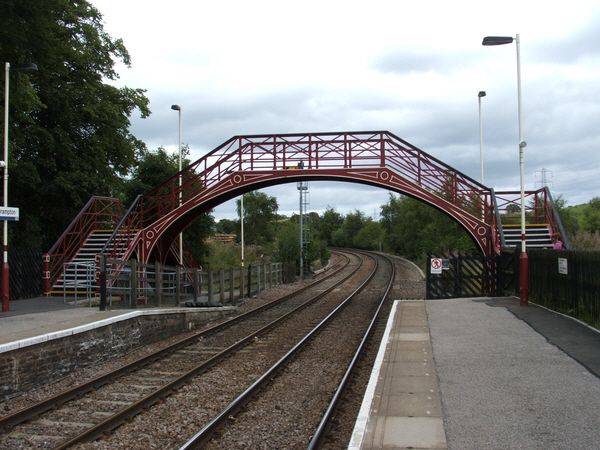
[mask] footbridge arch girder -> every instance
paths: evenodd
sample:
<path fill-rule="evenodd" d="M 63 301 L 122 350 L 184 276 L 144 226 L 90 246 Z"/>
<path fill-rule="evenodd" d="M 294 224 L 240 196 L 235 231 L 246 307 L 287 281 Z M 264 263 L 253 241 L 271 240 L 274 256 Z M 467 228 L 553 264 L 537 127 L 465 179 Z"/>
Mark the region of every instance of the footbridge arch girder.
<path fill-rule="evenodd" d="M 138 249 L 140 259 L 146 261 L 154 256 L 165 255 L 173 239 L 200 214 L 224 202 L 247 192 L 270 186 L 301 181 L 332 181 L 349 182 L 370 185 L 413 197 L 437 208 L 461 224 L 484 254 L 490 253 L 492 244 L 492 228 L 486 223 L 447 200 L 426 190 L 386 168 L 359 169 L 345 168 L 324 170 L 309 169 L 303 170 L 258 171 L 250 172 L 233 172 L 216 187 L 202 192 L 190 199 L 143 230 Z"/>

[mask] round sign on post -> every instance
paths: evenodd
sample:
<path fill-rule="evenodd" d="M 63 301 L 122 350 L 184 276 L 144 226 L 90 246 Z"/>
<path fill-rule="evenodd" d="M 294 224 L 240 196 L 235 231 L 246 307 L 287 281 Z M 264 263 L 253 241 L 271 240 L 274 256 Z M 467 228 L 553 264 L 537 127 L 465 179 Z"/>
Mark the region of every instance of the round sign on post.
<path fill-rule="evenodd" d="M 442 272 L 442 268 L 443 262 L 441 258 L 431 258 L 430 265 L 430 273 L 433 274 L 441 274 Z"/>

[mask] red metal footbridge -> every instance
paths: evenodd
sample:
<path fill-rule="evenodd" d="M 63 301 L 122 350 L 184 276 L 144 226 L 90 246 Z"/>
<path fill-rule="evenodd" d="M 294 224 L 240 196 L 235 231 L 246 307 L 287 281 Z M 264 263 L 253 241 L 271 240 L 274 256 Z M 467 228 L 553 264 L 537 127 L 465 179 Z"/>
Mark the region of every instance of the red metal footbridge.
<path fill-rule="evenodd" d="M 504 246 L 513 245 L 510 230 L 514 228 L 520 209 L 519 192 L 496 192 L 402 139 L 387 131 L 370 131 L 234 136 L 163 183 L 138 198 L 114 226 L 102 250 L 106 256 L 122 259 L 134 258 L 144 263 L 153 260 L 164 262 L 177 235 L 200 214 L 243 193 L 274 185 L 299 181 L 326 180 L 368 184 L 413 197 L 439 209 L 460 223 L 485 255 L 498 254 Z M 568 244 L 548 188 L 526 192 L 528 230 L 540 229 L 539 239 L 528 235 L 528 245 L 551 245 L 550 237 L 558 233 L 564 242 Z M 47 268 L 45 285 L 50 288 L 58 276 Z M 49 267 L 55 257 L 49 253 L 45 258 Z M 68 260 L 66 252 L 61 258 Z M 83 244 L 84 235 L 78 239 Z"/>

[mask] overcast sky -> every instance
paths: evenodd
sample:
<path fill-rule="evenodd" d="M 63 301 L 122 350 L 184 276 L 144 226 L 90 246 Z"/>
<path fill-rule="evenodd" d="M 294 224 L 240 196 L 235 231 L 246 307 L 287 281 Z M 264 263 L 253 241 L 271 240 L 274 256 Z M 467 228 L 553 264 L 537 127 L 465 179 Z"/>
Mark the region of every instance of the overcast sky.
<path fill-rule="evenodd" d="M 480 44 L 485 35 L 520 36 L 524 120 L 526 189 L 539 188 L 543 171 L 554 196 L 563 195 L 569 205 L 583 203 L 600 194 L 600 2 L 580 0 L 562 1 L 414 1 L 317 1 L 91 0 L 104 16 L 105 30 L 114 38 L 122 38 L 132 57 L 132 68 L 119 66 L 117 85 L 146 89 L 152 114 L 148 119 L 132 118 L 132 132 L 152 149 L 162 146 L 177 151 L 177 113 L 170 109 L 171 104 L 182 105 L 183 141 L 191 147 L 193 161 L 234 135 L 335 131 L 387 130 L 478 180 L 479 176 L 479 127 L 477 93 L 484 89 L 488 95 L 482 101 L 485 157 L 485 184 L 498 190 L 519 188 L 516 61 L 515 44 L 486 48 Z M 320 212 L 330 205 L 344 214 L 357 208 L 371 216 L 378 215 L 380 205 L 387 201 L 388 191 L 349 183 L 314 182 L 310 184 L 310 208 Z M 264 190 L 277 198 L 282 214 L 297 213 L 298 197 L 295 183 Z M 216 219 L 236 215 L 232 201 L 215 208 Z"/>

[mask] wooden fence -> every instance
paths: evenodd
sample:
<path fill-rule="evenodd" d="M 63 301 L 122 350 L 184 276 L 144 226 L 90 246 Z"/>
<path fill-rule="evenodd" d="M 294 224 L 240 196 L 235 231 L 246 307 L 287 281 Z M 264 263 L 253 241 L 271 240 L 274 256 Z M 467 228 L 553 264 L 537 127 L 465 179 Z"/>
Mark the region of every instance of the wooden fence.
<path fill-rule="evenodd" d="M 134 260 L 126 261 L 108 258 L 100 258 L 100 309 L 177 306 L 220 306 L 226 304 L 234 305 L 241 298 L 258 294 L 263 290 L 287 282 L 287 267 L 281 263 L 268 263 L 215 271 L 166 266 L 159 264 L 141 264 Z"/>

